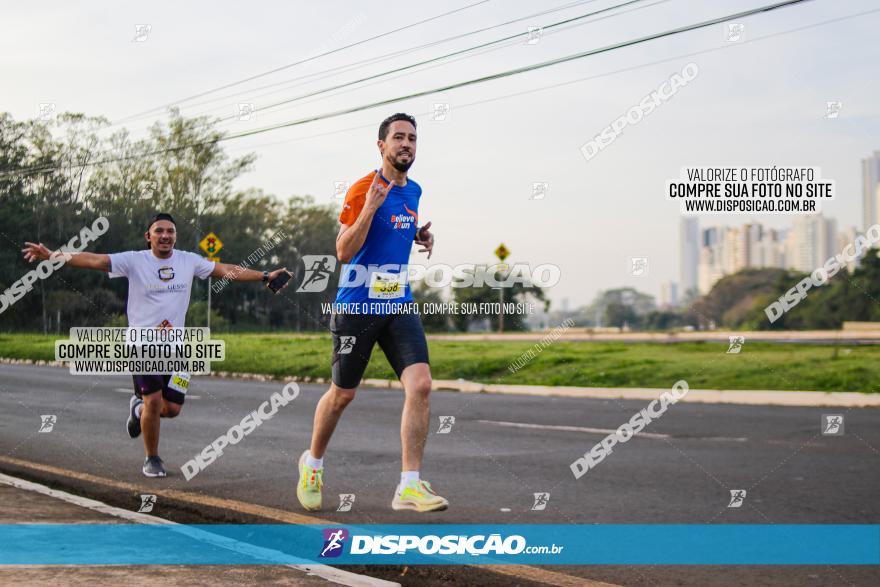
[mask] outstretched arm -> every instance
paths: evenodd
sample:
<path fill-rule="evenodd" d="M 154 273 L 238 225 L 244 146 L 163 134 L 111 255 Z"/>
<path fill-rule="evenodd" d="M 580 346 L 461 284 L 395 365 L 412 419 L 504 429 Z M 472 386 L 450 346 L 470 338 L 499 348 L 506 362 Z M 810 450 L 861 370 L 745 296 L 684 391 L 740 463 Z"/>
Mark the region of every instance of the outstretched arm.
<path fill-rule="evenodd" d="M 263 281 L 263 272 L 250 269 L 246 269 L 236 265 L 220 263 L 215 263 L 215 267 L 211 274 L 212 277 L 219 278 L 224 278 L 237 281 Z M 286 268 L 280 268 L 268 273 L 268 280 L 270 281 L 278 275 L 286 270 Z"/>
<path fill-rule="evenodd" d="M 25 260 L 32 263 L 36 261 L 59 258 L 64 259 L 65 264 L 74 267 L 110 271 L 111 267 L 109 255 L 84 252 L 63 252 L 50 250 L 41 243 L 36 243 L 26 242 L 26 247 L 22 250 Z"/>

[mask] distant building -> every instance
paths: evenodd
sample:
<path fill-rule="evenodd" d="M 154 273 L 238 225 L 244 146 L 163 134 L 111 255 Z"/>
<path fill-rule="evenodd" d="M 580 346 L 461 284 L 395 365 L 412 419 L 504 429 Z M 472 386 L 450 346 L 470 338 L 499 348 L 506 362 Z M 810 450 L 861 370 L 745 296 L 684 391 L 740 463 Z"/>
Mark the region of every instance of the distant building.
<path fill-rule="evenodd" d="M 699 294 L 707 294 L 717 281 L 726 275 L 750 268 L 789 268 L 809 272 L 823 265 L 828 258 L 839 251 L 836 221 L 818 214 L 795 217 L 791 230 L 769 229 L 758 223 L 748 223 L 738 227 L 709 227 L 701 230 L 697 277 Z"/>
<path fill-rule="evenodd" d="M 697 217 L 681 217 L 680 224 L 679 244 L 680 248 L 680 282 L 682 294 L 698 287 L 698 270 L 701 246 L 698 221 Z"/>
<path fill-rule="evenodd" d="M 878 201 L 880 197 L 880 149 L 867 158 L 862 160 L 863 194 L 862 198 L 863 216 L 862 222 L 863 226 L 861 227 L 863 231 L 880 221 Z"/>
<path fill-rule="evenodd" d="M 766 229 L 756 247 L 754 261 L 756 267 L 785 267 L 785 255 L 784 244 L 788 231 L 786 230 Z"/>
<path fill-rule="evenodd" d="M 834 255 L 838 242 L 836 220 L 823 217 L 821 214 L 806 216 L 796 216 L 786 239 L 785 267 L 805 272 L 810 272 L 823 265 L 828 258 Z"/>
<path fill-rule="evenodd" d="M 859 234 L 859 231 L 854 226 L 841 230 L 838 235 L 836 249 L 837 253 L 843 251 L 845 247 L 854 243 L 856 238 Z M 860 255 L 858 258 L 848 262 L 846 266 L 848 271 L 851 272 L 858 266 L 860 258 L 865 255 Z"/>
<path fill-rule="evenodd" d="M 700 256 L 698 270 L 698 290 L 700 294 L 705 294 L 709 292 L 714 284 L 724 276 L 722 257 L 722 246 L 720 242 L 713 241 L 713 234 L 705 234 L 708 230 L 704 232 L 704 242 L 713 242 L 712 245 L 703 246 L 700 251 Z"/>
<path fill-rule="evenodd" d="M 669 281 L 671 282 L 665 282 L 661 284 L 660 301 L 660 309 L 669 309 L 677 307 L 679 305 L 678 284 L 675 282 Z"/>

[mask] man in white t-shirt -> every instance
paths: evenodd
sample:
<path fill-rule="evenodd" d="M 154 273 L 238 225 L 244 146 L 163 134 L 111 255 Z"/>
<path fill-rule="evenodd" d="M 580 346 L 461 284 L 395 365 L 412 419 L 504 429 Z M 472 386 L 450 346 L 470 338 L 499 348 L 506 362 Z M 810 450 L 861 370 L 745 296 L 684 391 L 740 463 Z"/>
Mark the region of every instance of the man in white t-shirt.
<path fill-rule="evenodd" d="M 110 277 L 126 277 L 129 281 L 127 309 L 128 325 L 132 327 L 183 328 L 190 299 L 193 277 L 205 279 L 209 276 L 231 280 L 268 282 L 287 270 L 283 267 L 270 272 L 245 269 L 235 265 L 216 263 L 194 253 L 174 249 L 177 234 L 175 221 L 169 214 L 161 213 L 152 217 L 145 234 L 149 249 L 111 254 L 80 253 L 58 253 L 66 258 L 66 266 L 95 269 L 107 271 Z M 146 456 L 142 472 L 147 477 L 165 477 L 166 473 L 158 451 L 160 424 L 160 417 L 173 418 L 179 414 L 185 399 L 185 390 L 171 381 L 171 374 L 161 375 L 133 375 L 135 394 L 131 399 L 127 429 L 130 436 L 134 439 L 142 433 Z M 23 250 L 25 259 L 31 262 L 47 259 L 55 253 L 42 245 L 28 242 Z"/>

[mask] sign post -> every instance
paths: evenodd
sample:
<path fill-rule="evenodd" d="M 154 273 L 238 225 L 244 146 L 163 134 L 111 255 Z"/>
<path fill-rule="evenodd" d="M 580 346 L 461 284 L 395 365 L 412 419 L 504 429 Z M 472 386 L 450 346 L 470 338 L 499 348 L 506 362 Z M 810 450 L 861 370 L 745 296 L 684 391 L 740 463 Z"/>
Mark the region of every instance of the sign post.
<path fill-rule="evenodd" d="M 503 333 L 504 327 L 504 303 L 503 286 L 499 288 L 499 299 L 500 303 L 499 316 L 499 333 Z M 497 258 L 502 262 L 509 256 L 509 251 L 502 242 L 494 252 Z"/>
<path fill-rule="evenodd" d="M 207 253 L 209 261 L 216 262 L 220 262 L 220 258 L 215 255 L 223 248 L 223 243 L 215 233 L 209 232 L 202 240 L 199 244 L 200 248 Z M 207 328 L 210 329 L 211 309 L 212 279 L 209 275 L 208 282 L 207 311 Z"/>

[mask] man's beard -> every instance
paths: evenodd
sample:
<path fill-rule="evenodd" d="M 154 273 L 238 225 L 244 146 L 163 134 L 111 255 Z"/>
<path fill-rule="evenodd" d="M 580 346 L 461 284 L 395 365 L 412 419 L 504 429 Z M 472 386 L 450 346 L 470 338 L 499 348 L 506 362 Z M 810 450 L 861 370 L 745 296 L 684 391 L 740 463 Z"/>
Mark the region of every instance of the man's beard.
<path fill-rule="evenodd" d="M 410 157 L 409 161 L 405 162 L 400 161 L 396 158 L 391 159 L 392 166 L 397 170 L 404 173 L 407 172 L 414 162 L 414 157 L 410 152 Z"/>

